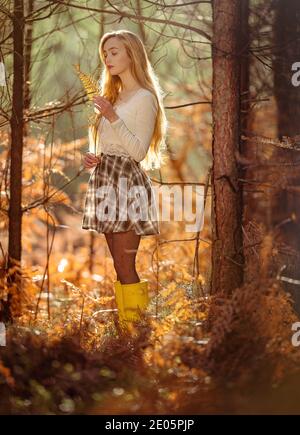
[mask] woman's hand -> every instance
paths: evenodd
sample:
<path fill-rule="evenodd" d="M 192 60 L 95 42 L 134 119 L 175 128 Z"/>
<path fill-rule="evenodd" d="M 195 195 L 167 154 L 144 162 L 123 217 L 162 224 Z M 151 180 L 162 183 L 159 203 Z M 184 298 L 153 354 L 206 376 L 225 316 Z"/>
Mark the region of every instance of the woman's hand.
<path fill-rule="evenodd" d="M 101 114 L 111 122 L 115 121 L 118 117 L 118 116 L 114 110 L 112 104 L 105 98 L 101 96 L 97 95 L 93 97 L 93 101 L 96 108 L 101 111 Z"/>
<path fill-rule="evenodd" d="M 101 158 L 96 156 L 95 154 L 88 152 L 86 153 L 85 154 L 83 160 L 83 164 L 86 170 L 92 168 L 98 164 L 101 160 Z"/>

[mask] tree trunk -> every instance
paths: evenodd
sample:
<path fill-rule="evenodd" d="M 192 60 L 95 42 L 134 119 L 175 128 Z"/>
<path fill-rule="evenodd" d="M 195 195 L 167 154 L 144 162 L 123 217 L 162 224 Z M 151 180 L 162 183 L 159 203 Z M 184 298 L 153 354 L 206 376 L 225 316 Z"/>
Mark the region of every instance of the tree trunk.
<path fill-rule="evenodd" d="M 243 282 L 242 222 L 242 193 L 238 181 L 239 175 L 238 166 L 235 154 L 239 147 L 240 133 L 240 72 L 239 45 L 238 41 L 240 36 L 240 1 L 213 0 L 213 42 L 212 46 L 213 66 L 212 110 L 213 126 L 213 139 L 212 148 L 213 156 L 212 179 L 212 272 L 211 293 L 221 292 L 228 295 Z"/>
<path fill-rule="evenodd" d="M 8 213 L 9 217 L 9 221 L 8 262 L 7 267 L 9 268 L 16 264 L 20 265 L 21 259 L 21 234 L 22 212 L 22 163 L 23 141 L 23 98 L 24 68 L 24 46 L 23 39 L 24 17 L 24 7 L 23 0 L 14 0 L 13 25 L 13 44 L 14 48 L 13 57 L 13 81 L 11 126 L 11 154 L 10 177 L 10 192 L 9 209 Z M 6 304 L 2 304 L 2 314 L 4 321 L 11 320 L 11 316 L 10 297 Z M 21 284 L 18 273 L 14 272 L 10 277 L 11 283 L 16 283 L 19 292 Z"/>

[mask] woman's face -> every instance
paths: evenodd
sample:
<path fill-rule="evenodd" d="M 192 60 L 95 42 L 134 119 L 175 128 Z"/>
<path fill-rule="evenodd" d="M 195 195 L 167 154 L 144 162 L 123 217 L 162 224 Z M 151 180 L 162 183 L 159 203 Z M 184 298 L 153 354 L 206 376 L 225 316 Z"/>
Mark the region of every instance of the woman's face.
<path fill-rule="evenodd" d="M 117 75 L 125 71 L 130 65 L 131 61 L 127 54 L 125 47 L 122 41 L 121 41 L 116 37 L 110 37 L 105 43 L 103 47 L 104 53 L 105 64 L 108 69 L 112 75 Z"/>

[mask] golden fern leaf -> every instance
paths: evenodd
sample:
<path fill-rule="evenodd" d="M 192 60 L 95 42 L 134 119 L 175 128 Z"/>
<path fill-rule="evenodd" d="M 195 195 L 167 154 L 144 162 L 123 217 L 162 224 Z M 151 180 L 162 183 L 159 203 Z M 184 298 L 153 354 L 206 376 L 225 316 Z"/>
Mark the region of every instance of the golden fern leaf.
<path fill-rule="evenodd" d="M 74 67 L 86 91 L 89 100 L 92 100 L 94 95 L 99 95 L 100 91 L 96 81 L 91 75 L 82 72 L 78 64 L 77 63 Z"/>

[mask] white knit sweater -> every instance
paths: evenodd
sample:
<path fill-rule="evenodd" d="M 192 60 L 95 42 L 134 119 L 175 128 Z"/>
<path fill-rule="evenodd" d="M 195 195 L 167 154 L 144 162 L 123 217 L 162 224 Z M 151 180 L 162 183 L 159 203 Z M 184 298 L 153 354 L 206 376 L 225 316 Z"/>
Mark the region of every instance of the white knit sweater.
<path fill-rule="evenodd" d="M 128 101 L 115 104 L 113 107 L 119 118 L 113 122 L 111 122 L 103 116 L 99 125 L 97 146 L 96 149 L 96 156 L 102 152 L 106 154 L 129 156 L 133 158 L 136 162 L 142 161 L 145 157 L 149 148 L 154 129 L 158 108 L 157 100 L 154 94 L 145 88 L 140 88 Z"/>

